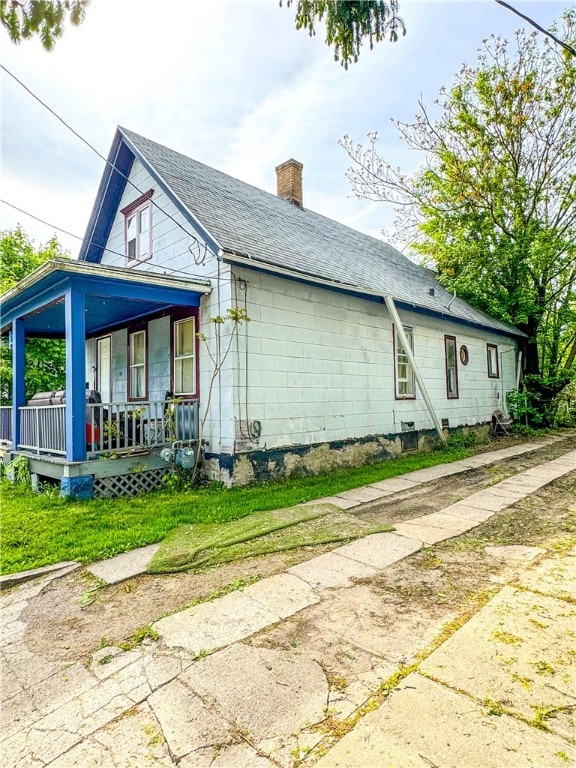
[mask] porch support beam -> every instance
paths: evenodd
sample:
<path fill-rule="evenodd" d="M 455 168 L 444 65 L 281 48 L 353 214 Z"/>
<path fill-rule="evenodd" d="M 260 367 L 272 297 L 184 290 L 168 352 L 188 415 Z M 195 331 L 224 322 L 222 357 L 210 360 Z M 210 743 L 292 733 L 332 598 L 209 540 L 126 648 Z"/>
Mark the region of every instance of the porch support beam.
<path fill-rule="evenodd" d="M 18 319 L 12 320 L 12 435 L 12 447 L 16 449 L 20 441 L 20 427 L 19 408 L 25 405 L 25 331 L 23 319 Z"/>
<path fill-rule="evenodd" d="M 384 298 L 386 305 L 394 323 L 401 342 L 412 367 L 413 372 L 432 421 L 442 442 L 446 444 L 446 438 L 443 432 L 440 420 L 439 420 L 427 391 L 425 384 L 405 333 L 404 328 L 393 299 L 388 293 Z"/>
<path fill-rule="evenodd" d="M 90 295 L 139 301 L 150 301 L 159 304 L 176 304 L 195 307 L 199 305 L 203 294 L 197 291 L 193 287 L 186 289 L 136 282 L 113 280 L 103 277 L 80 277 L 74 276 L 71 280 L 73 287 Z"/>
<path fill-rule="evenodd" d="M 85 388 L 85 293 L 69 287 L 65 295 L 66 368 L 66 457 L 68 461 L 81 461 L 86 459 L 86 411 Z"/>

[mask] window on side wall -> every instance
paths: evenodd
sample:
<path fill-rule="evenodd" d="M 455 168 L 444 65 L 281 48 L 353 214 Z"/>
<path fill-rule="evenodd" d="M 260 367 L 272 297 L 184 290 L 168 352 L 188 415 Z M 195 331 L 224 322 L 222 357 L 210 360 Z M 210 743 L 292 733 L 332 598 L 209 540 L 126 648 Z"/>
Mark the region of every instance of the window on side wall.
<path fill-rule="evenodd" d="M 129 267 L 151 258 L 152 254 L 152 205 L 151 198 L 154 190 L 150 190 L 121 211 L 125 217 L 125 246 L 126 262 Z"/>
<path fill-rule="evenodd" d="M 446 384 L 447 395 L 448 399 L 456 399 L 459 397 L 458 384 L 457 351 L 457 344 L 456 337 L 448 335 L 444 335 L 445 347 Z"/>
<path fill-rule="evenodd" d="M 146 330 L 140 330 L 129 334 L 129 385 L 128 392 L 130 400 L 145 400 L 147 396 L 147 378 L 146 374 L 147 342 L 147 337 Z"/>
<path fill-rule="evenodd" d="M 487 344 L 487 362 L 488 378 L 499 378 L 499 367 L 498 350 L 498 346 L 494 344 Z"/>
<path fill-rule="evenodd" d="M 395 365 L 395 395 L 397 399 L 411 399 L 415 398 L 415 388 L 414 373 L 410 362 L 399 335 L 396 329 L 394 329 Z M 411 327 L 403 326 L 404 331 L 412 353 L 414 348 L 413 337 L 413 330 Z"/>
<path fill-rule="evenodd" d="M 195 316 L 175 321 L 173 327 L 174 395 L 194 395 L 196 391 L 196 357 L 195 353 L 196 341 L 196 327 Z"/>

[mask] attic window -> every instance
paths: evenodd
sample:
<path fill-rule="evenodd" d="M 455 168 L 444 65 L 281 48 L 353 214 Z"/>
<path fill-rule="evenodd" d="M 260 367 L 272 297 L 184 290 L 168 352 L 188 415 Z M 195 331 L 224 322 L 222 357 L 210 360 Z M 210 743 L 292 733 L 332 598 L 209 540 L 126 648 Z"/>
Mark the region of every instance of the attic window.
<path fill-rule="evenodd" d="M 125 217 L 125 250 L 127 266 L 131 267 L 143 261 L 150 259 L 152 255 L 152 205 L 151 198 L 153 193 L 151 189 L 120 211 Z"/>

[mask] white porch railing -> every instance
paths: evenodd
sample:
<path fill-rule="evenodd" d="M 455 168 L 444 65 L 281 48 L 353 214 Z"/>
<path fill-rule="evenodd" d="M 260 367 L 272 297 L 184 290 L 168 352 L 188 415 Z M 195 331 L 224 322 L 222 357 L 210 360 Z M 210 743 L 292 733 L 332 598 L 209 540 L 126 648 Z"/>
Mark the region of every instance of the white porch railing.
<path fill-rule="evenodd" d="M 192 442 L 198 439 L 199 429 L 199 404 L 197 399 L 177 399 L 138 403 L 130 402 L 86 404 L 86 446 L 88 458 L 93 458 L 105 453 L 121 452 L 137 448 L 157 448 L 177 441 Z M 20 420 L 20 441 L 17 448 L 37 453 L 66 455 L 66 405 L 49 405 L 45 406 L 26 406 L 19 408 Z M 2 407 L 0 414 L 0 439 L 9 439 L 11 419 L 11 407 Z"/>
<path fill-rule="evenodd" d="M 65 418 L 65 405 L 51 405 L 49 406 L 25 406 L 19 408 L 20 418 L 20 441 L 17 448 L 28 450 L 38 453 L 47 453 L 59 455 L 66 455 Z"/>
<path fill-rule="evenodd" d="M 5 443 L 11 443 L 12 439 L 12 406 L 0 406 L 0 442 Z"/>
<path fill-rule="evenodd" d="M 199 400 L 175 398 L 171 400 L 153 401 L 142 403 L 127 402 L 98 404 L 87 404 L 86 436 L 88 456 L 95 456 L 103 453 L 123 451 L 140 447 L 145 448 L 154 448 L 180 441 L 185 442 L 198 440 L 199 430 Z"/>

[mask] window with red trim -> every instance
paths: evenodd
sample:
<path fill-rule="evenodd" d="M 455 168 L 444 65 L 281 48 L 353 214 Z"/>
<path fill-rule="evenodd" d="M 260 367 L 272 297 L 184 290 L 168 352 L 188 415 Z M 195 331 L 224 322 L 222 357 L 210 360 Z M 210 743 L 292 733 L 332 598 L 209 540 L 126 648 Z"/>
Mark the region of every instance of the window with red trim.
<path fill-rule="evenodd" d="M 154 190 L 150 190 L 120 211 L 125 215 L 125 250 L 128 267 L 150 259 L 152 255 L 152 205 L 151 198 Z"/>
<path fill-rule="evenodd" d="M 488 378 L 499 378 L 499 369 L 498 350 L 498 346 L 494 344 L 487 344 L 487 360 Z"/>
<path fill-rule="evenodd" d="M 445 347 L 446 384 L 447 395 L 448 399 L 456 399 L 459 397 L 458 384 L 457 349 L 457 341 L 455 336 L 444 335 Z"/>

